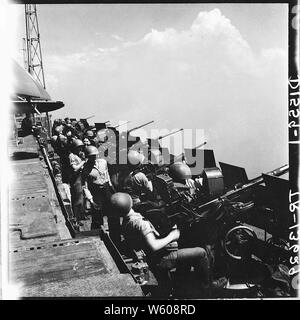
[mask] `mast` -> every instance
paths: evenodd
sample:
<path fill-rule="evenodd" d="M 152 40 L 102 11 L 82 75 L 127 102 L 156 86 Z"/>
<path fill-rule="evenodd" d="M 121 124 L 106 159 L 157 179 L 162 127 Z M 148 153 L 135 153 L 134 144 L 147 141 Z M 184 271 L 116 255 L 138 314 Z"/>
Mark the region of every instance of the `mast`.
<path fill-rule="evenodd" d="M 38 22 L 36 4 L 25 4 L 25 12 L 26 34 L 26 42 L 27 64 L 27 71 L 41 84 L 43 88 L 46 88 L 45 83 L 44 72 L 43 68 L 42 55 L 40 40 L 40 36 Z"/>
<path fill-rule="evenodd" d="M 38 21 L 36 4 L 25 4 L 25 14 L 26 36 L 26 48 L 27 58 L 25 63 L 27 70 L 33 77 L 35 79 L 39 82 L 44 89 L 46 89 L 44 73 L 40 37 Z M 49 138 L 51 135 L 50 126 L 51 128 L 50 118 L 48 112 L 46 112 L 47 123 L 48 131 Z"/>

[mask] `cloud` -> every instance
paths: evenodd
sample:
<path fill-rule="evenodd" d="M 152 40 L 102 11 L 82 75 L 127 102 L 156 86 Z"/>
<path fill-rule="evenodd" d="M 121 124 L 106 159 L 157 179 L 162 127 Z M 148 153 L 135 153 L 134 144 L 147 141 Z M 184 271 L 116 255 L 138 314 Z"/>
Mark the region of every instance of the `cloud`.
<path fill-rule="evenodd" d="M 119 41 L 124 41 L 123 38 L 116 34 L 114 34 L 113 33 L 112 38 Z"/>
<path fill-rule="evenodd" d="M 214 61 L 218 63 L 215 65 L 231 75 L 235 70 L 252 75 L 261 75 L 264 71 L 264 65 L 267 61 L 286 56 L 283 49 L 274 48 L 264 49 L 259 56 L 255 56 L 249 45 L 236 28 L 231 23 L 229 19 L 222 15 L 219 9 L 215 9 L 209 12 L 200 12 L 188 30 L 180 31 L 171 28 L 161 31 L 153 29 L 141 39 L 135 42 L 125 42 L 118 34 L 113 34 L 112 37 L 117 40 L 122 41 L 122 43 L 116 46 L 107 48 L 98 48 L 93 51 L 80 52 L 65 56 L 54 56 L 50 57 L 49 62 L 53 67 L 67 72 L 71 68 L 79 67 L 85 63 L 99 63 L 98 66 L 101 70 L 101 65 L 115 60 L 115 64 L 121 64 L 125 65 L 129 62 L 136 65 L 143 62 L 156 62 L 166 64 L 166 60 L 169 60 L 168 64 L 176 71 L 183 72 L 191 70 L 191 66 L 197 69 L 202 68 L 205 61 Z"/>
<path fill-rule="evenodd" d="M 88 60 L 88 56 L 84 53 L 80 52 L 82 53 L 78 53 L 70 54 L 65 56 L 61 56 L 53 55 L 49 57 L 47 57 L 47 66 L 51 71 L 58 72 L 62 72 L 66 73 L 72 71 L 72 70 L 82 66 Z"/>
<path fill-rule="evenodd" d="M 285 148 L 286 128 L 285 124 L 287 93 L 286 78 L 287 70 L 287 52 L 282 48 L 266 48 L 259 52 L 253 50 L 237 28 L 217 8 L 208 12 L 200 12 L 188 29 L 179 31 L 174 28 L 160 30 L 153 29 L 136 42 L 127 42 L 115 35 L 112 36 L 121 43 L 109 48 L 98 48 L 92 51 L 85 51 L 62 57 L 55 56 L 47 57 L 47 69 L 50 74 L 59 79 L 60 85 L 52 95 L 59 94 L 68 107 L 73 116 L 83 116 L 82 106 L 87 114 L 97 114 L 98 121 L 111 119 L 112 121 L 127 120 L 140 123 L 144 121 L 155 120 L 158 127 L 168 126 L 168 129 L 183 127 L 204 129 L 210 138 L 209 145 L 223 161 L 228 161 L 261 171 L 277 165 L 288 156 L 281 151 Z M 267 153 L 260 159 L 261 163 L 250 161 L 259 151 Z M 270 139 L 268 143 L 262 141 L 261 136 Z"/>

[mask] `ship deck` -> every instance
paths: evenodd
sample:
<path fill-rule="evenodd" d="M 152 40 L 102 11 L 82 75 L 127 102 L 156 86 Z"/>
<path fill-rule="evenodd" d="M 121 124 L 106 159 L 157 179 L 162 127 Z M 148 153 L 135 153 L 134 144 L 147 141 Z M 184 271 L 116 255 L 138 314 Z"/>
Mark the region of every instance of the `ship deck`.
<path fill-rule="evenodd" d="M 28 136 L 23 139 L 23 143 L 18 145 L 12 142 L 9 146 L 10 163 L 13 175 L 9 184 L 8 202 L 9 216 L 9 281 L 20 288 L 20 297 L 125 297 L 143 296 L 141 289 L 129 273 L 121 273 L 108 251 L 100 236 L 95 236 L 73 239 L 66 226 L 64 217 L 56 197 L 55 191 L 46 166 L 38 151 L 38 146 L 33 136 Z"/>

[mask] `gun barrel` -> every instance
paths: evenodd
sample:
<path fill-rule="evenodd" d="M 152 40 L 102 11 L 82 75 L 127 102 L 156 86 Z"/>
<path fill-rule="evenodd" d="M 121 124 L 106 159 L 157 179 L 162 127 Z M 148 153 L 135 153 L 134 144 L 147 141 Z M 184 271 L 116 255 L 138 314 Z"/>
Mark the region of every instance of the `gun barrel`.
<path fill-rule="evenodd" d="M 166 137 L 174 134 L 179 132 L 183 130 L 183 128 L 176 130 L 167 134 L 160 136 L 157 138 L 156 139 L 160 140 Z"/>
<path fill-rule="evenodd" d="M 93 115 L 86 118 L 83 118 L 83 120 L 87 120 L 91 118 L 95 117 L 95 115 Z"/>
<path fill-rule="evenodd" d="M 115 129 L 126 124 L 130 123 L 130 121 L 127 121 L 123 123 L 113 127 L 115 128 Z"/>
<path fill-rule="evenodd" d="M 239 188 L 235 190 L 231 190 L 226 193 L 218 198 L 216 198 L 208 202 L 197 207 L 198 209 L 202 209 L 226 198 L 234 196 L 247 190 L 255 186 L 264 182 L 264 179 L 262 175 L 258 177 L 251 180 L 246 184 L 243 185 Z M 288 172 L 289 170 L 289 165 L 285 165 L 266 173 L 268 175 L 276 176 L 280 176 Z"/>
<path fill-rule="evenodd" d="M 266 174 L 268 174 L 274 176 L 279 176 L 284 174 L 288 172 L 289 170 L 289 165 L 286 164 L 286 165 L 280 167 Z"/>
<path fill-rule="evenodd" d="M 168 136 L 176 133 L 183 130 L 183 128 L 182 128 L 178 130 L 177 130 L 162 136 L 159 136 L 158 138 L 152 139 L 155 140 L 160 140 Z M 146 146 L 148 145 L 148 142 L 147 141 L 143 143 L 140 143 L 141 145 Z"/>
<path fill-rule="evenodd" d="M 246 184 L 235 190 L 232 190 L 226 193 L 224 196 L 231 196 L 236 194 L 240 192 L 248 189 L 254 186 L 264 182 L 264 179 L 262 175 L 258 177 L 251 180 Z M 287 164 L 276 169 L 266 173 L 266 175 L 276 176 L 280 176 L 284 174 L 289 171 L 289 167 Z"/>
<path fill-rule="evenodd" d="M 104 124 L 109 123 L 111 121 L 109 120 L 107 121 L 105 121 Z"/>
<path fill-rule="evenodd" d="M 207 144 L 206 140 L 205 142 L 202 143 L 193 148 L 193 149 L 197 149 L 202 147 L 203 146 Z"/>
<path fill-rule="evenodd" d="M 154 122 L 154 120 L 150 121 L 146 123 L 139 126 L 133 128 L 129 130 L 128 129 L 128 134 L 136 130 L 141 128 Z"/>

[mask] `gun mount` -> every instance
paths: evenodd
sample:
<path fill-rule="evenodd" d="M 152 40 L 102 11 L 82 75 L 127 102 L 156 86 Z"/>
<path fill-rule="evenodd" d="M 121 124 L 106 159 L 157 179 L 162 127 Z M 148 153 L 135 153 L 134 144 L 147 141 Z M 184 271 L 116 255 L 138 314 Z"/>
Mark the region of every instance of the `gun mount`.
<path fill-rule="evenodd" d="M 168 228 L 173 225 L 179 223 L 189 225 L 200 222 L 212 222 L 221 221 L 226 211 L 231 210 L 235 213 L 239 214 L 253 208 L 253 203 L 251 202 L 246 203 L 236 202 L 241 195 L 246 191 L 264 182 L 262 175 L 252 180 L 248 183 L 235 190 L 231 190 L 224 194 L 214 199 L 204 203 L 199 203 L 200 201 L 196 194 L 191 194 L 189 186 L 180 189 L 182 190 L 177 190 L 171 178 L 166 173 L 157 175 L 158 187 L 158 195 L 159 193 L 165 203 L 163 212 L 167 215 L 168 220 Z M 267 173 L 270 175 L 279 176 L 287 172 L 289 169 L 288 164 L 271 171 Z M 233 215 L 231 220 L 234 221 L 237 215 Z M 163 221 L 166 221 L 165 216 Z"/>
<path fill-rule="evenodd" d="M 234 190 L 231 190 L 227 192 L 223 195 L 208 202 L 197 207 L 198 210 L 202 210 L 217 203 L 224 201 L 226 199 L 230 199 L 232 200 L 237 198 L 244 192 L 264 182 L 263 175 L 260 176 L 249 181 L 249 182 Z M 289 170 L 289 165 L 285 165 L 278 168 L 267 173 L 266 172 L 267 175 L 276 176 L 280 176 L 288 172 Z"/>

